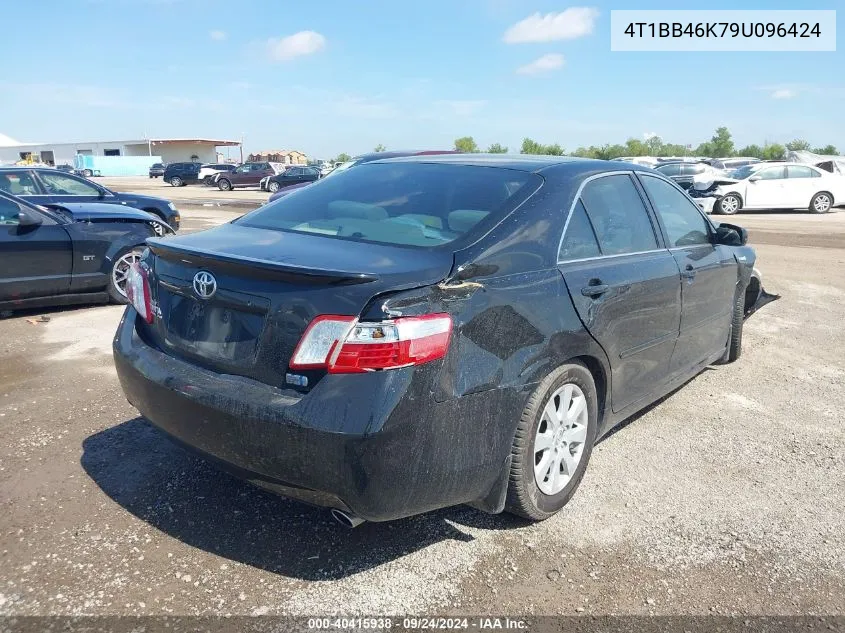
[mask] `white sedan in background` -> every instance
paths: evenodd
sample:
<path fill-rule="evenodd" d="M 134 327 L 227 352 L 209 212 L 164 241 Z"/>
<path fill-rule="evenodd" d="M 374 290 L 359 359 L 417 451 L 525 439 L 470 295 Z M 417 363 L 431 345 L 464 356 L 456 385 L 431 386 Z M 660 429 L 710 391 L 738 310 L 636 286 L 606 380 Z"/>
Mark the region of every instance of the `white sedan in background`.
<path fill-rule="evenodd" d="M 730 173 L 730 178 L 736 182 L 720 184 L 714 193 L 718 197 L 713 207 L 713 213 L 732 215 L 742 209 L 807 209 L 812 213 L 827 213 L 835 206 L 845 204 L 845 177 L 833 174 L 809 165 L 794 163 L 758 163 L 740 168 Z"/>

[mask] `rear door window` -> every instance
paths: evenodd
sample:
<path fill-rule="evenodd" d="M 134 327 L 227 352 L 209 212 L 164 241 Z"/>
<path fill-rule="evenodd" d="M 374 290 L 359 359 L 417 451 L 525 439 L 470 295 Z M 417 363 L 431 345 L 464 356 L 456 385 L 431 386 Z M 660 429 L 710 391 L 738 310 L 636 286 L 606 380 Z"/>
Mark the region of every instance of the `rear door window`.
<path fill-rule="evenodd" d="M 346 240 L 424 247 L 440 246 L 491 227 L 541 186 L 543 177 L 528 172 L 499 168 L 433 163 L 373 163 L 360 166 L 325 180 L 320 186 L 302 188 L 296 195 L 280 198 L 239 219 L 236 223 L 259 228 L 324 235 Z"/>
<path fill-rule="evenodd" d="M 808 178 L 819 177 L 819 174 L 814 170 L 808 166 L 794 165 L 789 165 L 787 168 L 787 179 Z"/>
<path fill-rule="evenodd" d="M 0 173 L 0 190 L 16 195 L 36 195 L 40 194 L 39 188 L 29 171 L 18 171 L 14 172 L 8 171 L 4 171 Z"/>
<path fill-rule="evenodd" d="M 596 235 L 602 255 L 617 255 L 647 251 L 656 249 L 658 245 L 652 224 L 644 203 L 630 177 L 626 173 L 601 177 L 587 183 L 582 192 L 581 199 Z"/>

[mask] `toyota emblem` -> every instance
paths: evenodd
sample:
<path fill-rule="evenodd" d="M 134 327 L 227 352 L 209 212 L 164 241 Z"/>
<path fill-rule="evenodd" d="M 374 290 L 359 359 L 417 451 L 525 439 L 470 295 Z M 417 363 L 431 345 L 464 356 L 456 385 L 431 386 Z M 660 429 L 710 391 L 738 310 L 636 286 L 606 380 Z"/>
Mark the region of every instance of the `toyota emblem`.
<path fill-rule="evenodd" d="M 211 273 L 205 271 L 201 271 L 196 273 L 193 279 L 193 287 L 198 297 L 205 299 L 209 299 L 216 293 L 217 287 L 217 282 L 215 278 Z"/>

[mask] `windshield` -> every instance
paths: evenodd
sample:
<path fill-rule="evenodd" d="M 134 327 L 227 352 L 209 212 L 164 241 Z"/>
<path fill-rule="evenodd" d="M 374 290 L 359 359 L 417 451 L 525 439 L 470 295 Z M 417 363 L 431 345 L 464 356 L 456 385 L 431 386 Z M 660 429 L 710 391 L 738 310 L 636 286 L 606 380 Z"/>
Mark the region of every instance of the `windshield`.
<path fill-rule="evenodd" d="M 728 176 L 735 179 L 740 180 L 747 178 L 753 174 L 757 169 L 757 165 L 748 165 L 728 171 Z"/>
<path fill-rule="evenodd" d="M 278 199 L 235 221 L 236 224 L 258 228 L 325 235 L 341 239 L 409 246 L 438 246 L 451 242 L 480 226 L 489 226 L 512 210 L 542 184 L 541 176 L 527 172 L 487 167 L 422 163 L 373 163 L 363 165 L 334 178 L 326 178 L 292 195 Z"/>

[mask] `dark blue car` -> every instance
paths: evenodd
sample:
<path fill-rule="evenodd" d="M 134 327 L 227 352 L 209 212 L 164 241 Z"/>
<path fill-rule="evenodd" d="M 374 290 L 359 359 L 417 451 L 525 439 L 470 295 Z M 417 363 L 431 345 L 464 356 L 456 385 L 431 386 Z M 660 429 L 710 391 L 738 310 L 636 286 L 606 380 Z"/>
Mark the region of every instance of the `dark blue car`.
<path fill-rule="evenodd" d="M 20 197 L 36 204 L 93 202 L 126 206 L 148 212 L 157 216 L 173 230 L 178 230 L 180 223 L 180 214 L 172 203 L 164 199 L 130 193 L 121 193 L 112 191 L 83 177 L 52 168 L 34 168 L 14 167 L 12 168 L 0 168 L 0 190 Z"/>
<path fill-rule="evenodd" d="M 172 234 L 172 230 L 156 216 L 140 210 L 98 203 L 53 203 L 37 206 L 23 199 L 0 191 L 0 312 L 46 306 L 113 302 L 126 303 L 126 282 L 130 266 L 139 259 L 147 238 Z"/>
<path fill-rule="evenodd" d="M 149 240 L 149 252 L 132 270 L 127 286 L 131 300 L 113 343 L 117 373 L 130 403 L 172 439 L 265 489 L 328 508 L 344 524 L 390 520 L 464 502 L 493 514 L 505 510 L 538 521 L 562 509 L 579 485 L 595 442 L 625 419 L 674 390 L 710 364 L 736 360 L 740 355 L 744 317 L 753 310 L 760 288 L 753 269 L 755 255 L 740 227 L 713 224 L 678 186 L 653 170 L 624 163 L 561 158 L 466 154 L 377 160 L 339 173 L 219 227 L 190 235 Z"/>

